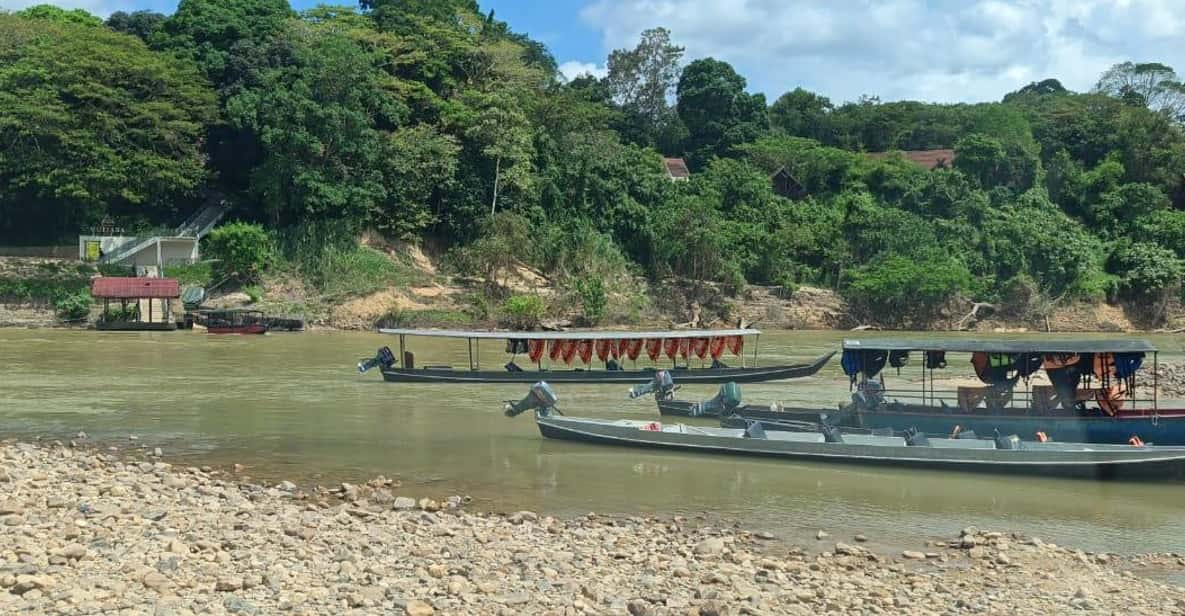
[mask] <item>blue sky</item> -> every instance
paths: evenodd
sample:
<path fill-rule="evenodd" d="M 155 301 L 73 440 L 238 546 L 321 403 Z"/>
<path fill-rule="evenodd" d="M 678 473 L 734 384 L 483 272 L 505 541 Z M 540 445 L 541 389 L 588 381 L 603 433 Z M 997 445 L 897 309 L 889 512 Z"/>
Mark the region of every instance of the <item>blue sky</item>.
<path fill-rule="evenodd" d="M 1028 83 L 1053 76 L 1078 92 L 1090 89 L 1108 66 L 1128 60 L 1164 62 L 1185 72 L 1185 13 L 1179 0 L 698 0 L 481 0 L 481 4 L 517 30 L 546 43 L 569 77 L 584 71 L 601 74 L 610 49 L 634 46 L 642 29 L 667 26 L 677 43 L 686 47 L 685 62 L 708 55 L 731 63 L 748 81 L 750 90 L 764 92 L 771 101 L 783 92 L 802 86 L 842 103 L 868 93 L 886 100 L 908 99 L 955 102 L 993 101 Z M 49 0 L 61 6 L 84 8 L 99 15 L 145 8 L 168 13 L 175 9 L 175 0 Z M 15 9 L 47 0 L 0 0 L 0 8 Z M 295 8 L 309 8 L 315 1 L 297 0 Z"/>

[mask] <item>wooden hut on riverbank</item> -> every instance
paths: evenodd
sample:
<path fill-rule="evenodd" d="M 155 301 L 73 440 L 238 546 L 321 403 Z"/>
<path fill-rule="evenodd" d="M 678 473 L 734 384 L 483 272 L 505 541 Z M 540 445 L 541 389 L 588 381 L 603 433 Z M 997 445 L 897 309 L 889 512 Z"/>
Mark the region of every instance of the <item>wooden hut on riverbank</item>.
<path fill-rule="evenodd" d="M 94 298 L 103 300 L 103 311 L 95 328 L 102 330 L 148 331 L 164 331 L 176 329 L 176 323 L 172 316 L 172 300 L 180 298 L 179 282 L 171 278 L 118 277 L 99 277 L 92 280 L 91 294 Z M 112 306 L 113 300 L 118 301 L 118 308 Z"/>

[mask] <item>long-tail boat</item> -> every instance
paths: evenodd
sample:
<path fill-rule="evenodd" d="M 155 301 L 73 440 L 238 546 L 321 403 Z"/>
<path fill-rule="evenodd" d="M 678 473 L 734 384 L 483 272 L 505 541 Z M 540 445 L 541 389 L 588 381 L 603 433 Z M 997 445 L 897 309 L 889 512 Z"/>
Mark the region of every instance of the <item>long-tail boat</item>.
<path fill-rule="evenodd" d="M 656 378 L 642 393 L 655 393 L 661 415 L 727 416 L 784 421 L 815 421 L 824 413 L 843 426 L 902 430 L 913 427 L 927 433 L 948 434 L 964 431 L 983 433 L 996 429 L 1020 435 L 1027 440 L 1048 440 L 1121 444 L 1136 440 L 1165 445 L 1185 445 L 1185 407 L 1162 408 L 1158 396 L 1157 349 L 1145 340 L 1127 338 L 1100 340 L 1062 339 L 981 340 L 953 338 L 931 340 L 866 338 L 844 340 L 842 365 L 853 391 L 850 402 L 830 408 L 781 405 L 741 405 L 738 393 L 707 403 L 674 400 L 672 384 Z M 979 382 L 946 386 L 934 375 L 955 360 L 949 354 L 966 354 Z M 1150 382 L 1137 387 L 1136 378 L 1151 356 Z"/>
<path fill-rule="evenodd" d="M 659 369 L 666 369 L 677 375 L 681 382 L 692 383 L 760 382 L 804 377 L 817 373 L 836 353 L 828 353 L 809 363 L 786 365 L 758 366 L 757 341 L 760 331 L 752 329 L 687 330 L 638 332 L 617 331 L 511 332 L 396 329 L 380 329 L 381 333 L 398 336 L 399 355 L 387 347 L 380 348 L 376 356 L 359 361 L 357 368 L 361 373 L 379 367 L 386 381 L 404 383 L 532 383 L 542 378 L 555 382 L 578 383 L 635 384 L 648 382 Z M 415 355 L 405 348 L 408 337 L 417 337 L 465 340 L 468 346 L 468 366 L 461 369 L 446 365 L 416 366 Z M 481 341 L 502 341 L 511 360 L 499 370 L 481 369 Z M 721 359 L 727 353 L 738 359 L 741 367 L 727 365 Z M 516 361 L 522 355 L 534 369 L 523 369 Z M 753 338 L 751 355 L 747 358 L 746 341 Z M 570 367 L 577 361 L 582 367 Z"/>
<path fill-rule="evenodd" d="M 723 454 L 751 455 L 796 460 L 951 470 L 1064 476 L 1103 479 L 1140 479 L 1173 480 L 1185 478 L 1185 447 L 1083 444 L 1068 442 L 1023 442 L 1018 436 L 994 434 L 992 438 L 943 438 L 928 436 L 914 430 L 901 434 L 847 434 L 835 426 L 824 425 L 817 431 L 767 431 L 762 421 L 748 421 L 743 428 L 705 427 L 649 421 L 568 417 L 558 411 L 556 394 L 546 382 L 540 382 L 520 401 L 506 403 L 505 414 L 510 417 L 534 410 L 536 424 L 544 437 L 590 443 Z"/>

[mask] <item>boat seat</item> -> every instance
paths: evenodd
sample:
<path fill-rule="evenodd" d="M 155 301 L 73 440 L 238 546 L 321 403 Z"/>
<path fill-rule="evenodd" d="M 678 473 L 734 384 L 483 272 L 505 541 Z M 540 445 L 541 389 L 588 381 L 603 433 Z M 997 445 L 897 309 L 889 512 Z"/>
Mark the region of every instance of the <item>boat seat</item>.
<path fill-rule="evenodd" d="M 906 446 L 905 438 L 900 437 L 872 435 L 843 434 L 844 443 L 851 445 L 893 446 L 898 446 L 902 447 Z"/>
<path fill-rule="evenodd" d="M 777 441 L 783 441 L 805 443 L 823 443 L 825 440 L 822 434 L 815 432 L 799 432 L 777 431 L 766 432 L 766 440 Z"/>
<path fill-rule="evenodd" d="M 930 446 L 934 448 L 949 448 L 972 449 L 996 449 L 994 441 L 983 439 L 959 439 L 937 438 L 929 438 Z"/>

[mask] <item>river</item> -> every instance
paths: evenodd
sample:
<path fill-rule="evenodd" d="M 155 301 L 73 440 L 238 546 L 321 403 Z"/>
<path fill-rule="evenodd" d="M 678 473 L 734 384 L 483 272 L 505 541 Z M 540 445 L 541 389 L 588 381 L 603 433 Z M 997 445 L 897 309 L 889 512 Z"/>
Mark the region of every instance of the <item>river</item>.
<path fill-rule="evenodd" d="M 498 510 L 529 509 L 551 514 L 701 514 L 804 542 L 822 528 L 841 539 L 860 532 L 889 547 L 952 534 L 964 526 L 1019 531 L 1088 550 L 1120 552 L 1185 551 L 1185 485 L 1103 483 L 853 467 L 633 450 L 544 440 L 528 415 L 509 420 L 502 415 L 502 401 L 523 396 L 526 386 L 386 385 L 377 373 L 358 375 L 355 362 L 389 340 L 376 334 L 316 332 L 245 337 L 208 335 L 195 332 L 133 333 L 0 329 L 0 436 L 70 438 L 81 429 L 93 439 L 129 446 L 163 447 L 167 457 L 182 464 L 243 464 L 250 476 L 331 483 L 383 475 L 403 480 L 402 493 L 437 496 L 471 494 L 477 507 Z M 795 382 L 743 386 L 747 401 L 811 402 L 831 407 L 847 399 L 849 389 L 836 360 L 817 376 Z M 570 414 L 643 418 L 655 416 L 652 400 L 626 401 L 623 386 L 560 385 L 561 408 Z M 807 360 L 838 346 L 842 332 L 774 332 L 760 336 L 762 364 Z M 465 343 L 416 341 L 420 362 L 467 364 Z M 1161 361 L 1182 359 L 1180 338 L 1150 337 L 1162 349 Z M 505 361 L 493 344 L 482 346 L 487 366 Z M 698 385 L 681 391 L 686 397 L 707 397 L 715 387 Z"/>

